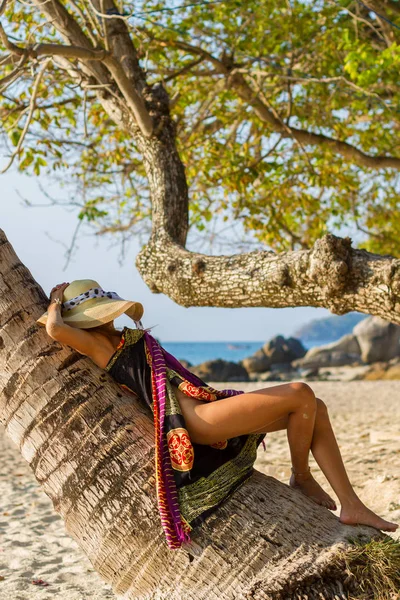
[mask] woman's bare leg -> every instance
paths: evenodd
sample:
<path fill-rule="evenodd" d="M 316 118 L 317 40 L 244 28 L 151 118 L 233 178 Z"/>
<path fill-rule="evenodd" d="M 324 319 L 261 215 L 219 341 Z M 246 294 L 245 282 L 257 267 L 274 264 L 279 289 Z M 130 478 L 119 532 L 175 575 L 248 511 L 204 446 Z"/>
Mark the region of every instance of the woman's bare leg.
<path fill-rule="evenodd" d="M 310 386 L 301 382 L 286 383 L 209 403 L 202 402 L 188 397 L 175 387 L 192 442 L 203 444 L 211 444 L 221 440 L 248 433 L 269 432 L 286 428 L 294 472 L 307 472 L 309 449 L 341 501 L 340 521 L 349 524 L 365 524 L 388 531 L 395 531 L 399 525 L 382 519 L 365 506 L 356 494 L 349 481 L 330 421 L 325 403 L 315 395 Z M 332 507 L 333 500 L 314 479 L 308 472 L 305 476 L 291 475 L 291 487 L 299 487 L 302 492 L 319 503 Z"/>
<path fill-rule="evenodd" d="M 317 399 L 318 403 L 318 412 L 320 416 L 318 423 L 314 429 L 313 442 L 312 440 L 311 450 L 316 461 L 325 475 L 338 497 L 341 505 L 340 522 L 348 524 L 356 524 L 358 523 L 372 526 L 385 531 L 395 531 L 398 527 L 397 523 L 390 522 L 383 519 L 377 515 L 367 507 L 363 503 L 354 490 L 348 477 L 331 423 L 326 405 L 321 399 Z"/>
<path fill-rule="evenodd" d="M 201 403 L 182 394 L 178 396 L 189 434 L 193 442 L 201 444 L 212 444 L 218 441 L 253 432 L 288 415 L 287 433 L 293 467 L 297 471 L 302 472 L 308 470 L 308 456 L 313 433 L 316 410 L 316 400 L 314 392 L 305 382 L 291 382 L 211 402 Z"/>
<path fill-rule="evenodd" d="M 316 398 L 317 402 L 317 411 L 311 445 L 311 451 L 316 461 L 340 500 L 341 508 L 340 521 L 347 524 L 363 523 L 387 531 L 394 531 L 398 528 L 397 524 L 382 519 L 365 506 L 355 492 L 348 477 L 332 426 L 329 417 L 327 406 L 320 398 Z M 296 478 L 292 475 L 289 482 L 292 487 L 299 487 L 301 491 L 319 503 L 336 511 L 336 506 L 334 502 L 310 475 Z M 268 432 L 287 427 L 287 418 L 283 418 L 271 427 Z M 316 488 L 315 484 L 319 487 L 320 491 Z"/>

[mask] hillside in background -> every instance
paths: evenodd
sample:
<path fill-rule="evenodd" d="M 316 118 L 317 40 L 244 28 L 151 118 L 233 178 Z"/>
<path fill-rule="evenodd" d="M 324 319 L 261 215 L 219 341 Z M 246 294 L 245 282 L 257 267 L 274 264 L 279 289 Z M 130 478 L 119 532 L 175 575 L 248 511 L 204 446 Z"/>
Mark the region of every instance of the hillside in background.
<path fill-rule="evenodd" d="M 306 342 L 324 342 L 335 341 L 345 334 L 350 333 L 355 325 L 360 321 L 368 317 L 365 313 L 351 312 L 344 315 L 334 315 L 330 317 L 315 319 L 297 329 L 291 336 L 299 338 Z"/>

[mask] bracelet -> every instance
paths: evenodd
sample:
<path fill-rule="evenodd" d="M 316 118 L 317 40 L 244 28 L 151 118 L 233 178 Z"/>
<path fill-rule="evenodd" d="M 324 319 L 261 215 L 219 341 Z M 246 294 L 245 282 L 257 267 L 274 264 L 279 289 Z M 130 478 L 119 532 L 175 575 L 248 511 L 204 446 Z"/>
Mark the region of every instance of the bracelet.
<path fill-rule="evenodd" d="M 49 306 L 54 303 L 60 305 L 61 308 L 62 302 L 59 298 L 54 298 L 56 299 L 51 300 L 49 304 Z"/>
<path fill-rule="evenodd" d="M 291 470 L 293 474 L 298 475 L 305 475 L 309 473 L 310 471 L 310 466 L 308 466 L 308 470 L 305 472 L 296 472 L 292 466 L 291 469 Z"/>

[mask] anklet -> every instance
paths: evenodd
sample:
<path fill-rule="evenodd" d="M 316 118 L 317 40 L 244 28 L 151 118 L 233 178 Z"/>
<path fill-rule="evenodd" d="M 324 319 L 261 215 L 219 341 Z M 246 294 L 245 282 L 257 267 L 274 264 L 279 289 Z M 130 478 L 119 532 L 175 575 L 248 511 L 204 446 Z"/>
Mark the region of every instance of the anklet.
<path fill-rule="evenodd" d="M 293 474 L 298 475 L 304 475 L 309 473 L 310 471 L 310 466 L 309 466 L 307 471 L 305 472 L 299 473 L 301 472 L 296 472 L 292 466 L 291 469 L 291 470 Z"/>

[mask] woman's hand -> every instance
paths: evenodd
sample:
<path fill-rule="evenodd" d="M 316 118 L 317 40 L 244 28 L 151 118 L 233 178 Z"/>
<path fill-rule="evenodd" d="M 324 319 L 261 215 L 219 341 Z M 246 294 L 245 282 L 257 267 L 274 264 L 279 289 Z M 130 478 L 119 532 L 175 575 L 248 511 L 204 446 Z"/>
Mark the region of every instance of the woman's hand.
<path fill-rule="evenodd" d="M 50 299 L 51 303 L 54 299 L 58 298 L 61 302 L 63 297 L 63 293 L 65 289 L 65 288 L 70 284 L 65 282 L 61 284 L 58 284 L 52 288 L 51 292 L 50 293 Z"/>
<path fill-rule="evenodd" d="M 59 299 L 62 304 L 62 300 L 64 289 L 70 284 L 65 282 L 53 287 L 50 293 L 50 303 L 47 312 L 48 314 L 46 322 L 46 330 L 49 335 L 53 337 L 55 330 L 61 326 L 65 326 L 64 325 L 61 312 L 61 306 L 53 302 L 55 299 Z"/>

